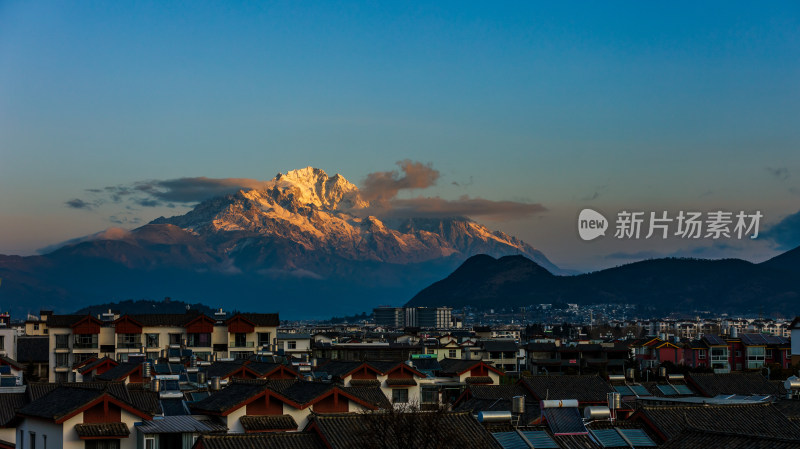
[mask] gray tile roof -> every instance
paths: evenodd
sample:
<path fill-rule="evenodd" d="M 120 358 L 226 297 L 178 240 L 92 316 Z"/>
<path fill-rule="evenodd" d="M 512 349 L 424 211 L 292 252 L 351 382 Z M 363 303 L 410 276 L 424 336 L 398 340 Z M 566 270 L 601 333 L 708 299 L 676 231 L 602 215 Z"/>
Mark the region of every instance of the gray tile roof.
<path fill-rule="evenodd" d="M 213 393 L 207 398 L 188 405 L 192 411 L 204 412 L 221 413 L 237 406 L 245 402 L 254 396 L 268 389 L 267 383 L 252 383 L 234 382 L 221 390 Z"/>
<path fill-rule="evenodd" d="M 21 408 L 18 412 L 23 415 L 32 416 L 55 420 L 67 415 L 96 399 L 101 397 L 106 393 L 102 390 L 67 387 L 61 387 L 55 389 L 41 398 L 33 401 Z"/>
<path fill-rule="evenodd" d="M 652 423 L 656 430 L 668 440 L 675 438 L 689 427 L 700 429 L 705 431 L 734 432 L 742 434 L 777 438 L 800 439 L 800 428 L 784 416 L 776 407 L 768 403 L 752 405 L 700 405 L 678 406 L 643 406 L 635 413 L 645 418 L 645 423 Z"/>
<path fill-rule="evenodd" d="M 95 379 L 103 381 L 115 381 L 122 380 L 134 372 L 138 369 L 141 370 L 141 363 L 137 363 L 125 362 L 127 363 L 122 363 L 110 369 L 99 375 L 95 376 Z"/>
<path fill-rule="evenodd" d="M 294 418 L 291 415 L 285 414 L 283 415 L 244 416 L 239 419 L 242 425 L 246 431 L 277 431 L 281 430 L 285 431 L 290 430 L 297 430 L 298 425 Z"/>
<path fill-rule="evenodd" d="M 449 412 L 401 414 L 382 412 L 359 414 L 352 413 L 311 415 L 310 425 L 316 426 L 325 441 L 331 449 L 354 449 L 377 446 L 387 449 L 404 449 L 409 447 L 466 448 L 497 448 L 501 447 L 469 412 Z"/>
<path fill-rule="evenodd" d="M 35 401 L 52 392 L 60 387 L 97 390 L 102 391 L 107 391 L 113 396 L 127 403 L 131 404 L 130 396 L 128 390 L 123 382 L 69 382 L 59 383 L 35 382 L 28 385 L 28 392 L 30 401 Z"/>
<path fill-rule="evenodd" d="M 27 393 L 2 393 L 0 396 L 0 427 L 3 427 L 9 424 L 15 417 L 16 411 L 23 407 L 27 402 Z"/>
<path fill-rule="evenodd" d="M 344 387 L 340 389 L 362 400 L 379 408 L 384 409 L 392 407 L 391 403 L 383 392 L 379 387 L 365 387 L 354 386 L 350 387 Z"/>
<path fill-rule="evenodd" d="M 736 432 L 727 432 L 711 431 L 691 428 L 687 428 L 681 434 L 659 447 L 664 449 L 705 448 L 716 447 L 730 449 L 743 449 L 747 448 L 760 449 L 795 449 L 800 448 L 800 439 L 791 439 L 749 435 Z"/>
<path fill-rule="evenodd" d="M 765 377 L 758 373 L 743 373 L 711 374 L 689 373 L 687 377 L 688 382 L 699 389 L 702 394 L 709 397 L 713 397 L 721 394 L 758 395 L 774 395 L 778 396 L 784 393 L 782 388 L 768 381 Z"/>
<path fill-rule="evenodd" d="M 117 422 L 115 423 L 101 423 L 79 424 L 75 424 L 75 430 L 80 437 L 121 437 L 125 438 L 131 433 L 127 425 L 121 422 Z"/>
<path fill-rule="evenodd" d="M 607 402 L 607 393 L 615 391 L 611 385 L 598 375 L 568 376 L 531 376 L 523 378 L 524 385 L 533 393 L 537 400 L 550 399 L 576 399 L 582 403 L 603 403 Z"/>
<path fill-rule="evenodd" d="M 201 436 L 195 448 L 210 449 L 252 449 L 259 448 L 282 449 L 328 449 L 322 441 L 315 433 L 297 432 L 278 432 L 252 435 Z"/>
<path fill-rule="evenodd" d="M 191 416 L 166 416 L 144 422 L 136 428 L 142 433 L 147 434 L 176 433 L 206 433 L 227 432 L 227 427 L 221 423 L 215 420 L 205 419 L 201 419 Z"/>

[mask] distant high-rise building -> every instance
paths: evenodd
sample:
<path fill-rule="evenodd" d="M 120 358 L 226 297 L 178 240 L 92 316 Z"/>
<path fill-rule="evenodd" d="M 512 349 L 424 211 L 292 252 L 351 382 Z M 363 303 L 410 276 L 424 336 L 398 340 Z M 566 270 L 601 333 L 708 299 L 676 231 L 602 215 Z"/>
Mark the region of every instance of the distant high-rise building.
<path fill-rule="evenodd" d="M 379 307 L 374 309 L 373 310 L 374 318 L 376 325 L 385 327 L 396 328 L 400 328 L 405 326 L 406 317 L 404 308 L 392 307 Z"/>
<path fill-rule="evenodd" d="M 376 325 L 394 328 L 411 327 L 446 329 L 452 327 L 452 323 L 451 316 L 452 308 L 446 307 L 428 308 L 430 307 L 409 307 L 405 308 L 387 307 L 378 307 L 373 310 Z"/>

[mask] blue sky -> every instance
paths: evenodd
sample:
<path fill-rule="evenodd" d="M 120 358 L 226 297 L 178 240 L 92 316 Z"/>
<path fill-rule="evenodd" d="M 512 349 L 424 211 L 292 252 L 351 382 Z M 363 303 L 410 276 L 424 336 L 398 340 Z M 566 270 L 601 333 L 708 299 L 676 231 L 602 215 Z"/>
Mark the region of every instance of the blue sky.
<path fill-rule="evenodd" d="M 408 159 L 430 163 L 443 174 L 436 186 L 405 194 L 541 203 L 548 211 L 523 219 L 487 222 L 540 248 L 559 265 L 583 270 L 609 266 L 644 255 L 698 255 L 764 260 L 787 242 L 662 242 L 578 241 L 574 221 L 584 206 L 613 213 L 623 209 L 762 210 L 766 227 L 800 211 L 800 8 L 795 2 L 605 3 L 325 2 L 35 2 L 12 0 L 0 5 L 0 254 L 30 254 L 47 245 L 114 226 L 131 227 L 161 215 L 182 212 L 186 208 L 116 208 L 111 204 L 88 211 L 66 207 L 66 200 L 86 197 L 86 189 L 192 176 L 270 179 L 278 172 L 312 165 L 361 183 L 370 172 L 392 170 L 396 161 Z"/>

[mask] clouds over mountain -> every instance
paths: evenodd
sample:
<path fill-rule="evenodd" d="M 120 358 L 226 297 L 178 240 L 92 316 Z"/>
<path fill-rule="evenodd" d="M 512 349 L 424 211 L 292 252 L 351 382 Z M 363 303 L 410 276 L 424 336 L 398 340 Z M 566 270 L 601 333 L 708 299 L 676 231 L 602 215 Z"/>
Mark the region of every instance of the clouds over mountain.
<path fill-rule="evenodd" d="M 367 208 L 349 211 L 357 215 L 372 215 L 384 218 L 433 217 L 465 216 L 470 217 L 482 217 L 498 221 L 522 218 L 543 212 L 547 209 L 540 204 L 501 200 L 497 201 L 478 197 L 462 196 L 456 199 L 447 199 L 439 197 L 419 196 L 411 198 L 397 198 L 404 191 L 422 190 L 435 186 L 441 177 L 441 173 L 430 164 L 406 159 L 396 163 L 399 169 L 369 173 L 363 180 L 359 195 L 370 204 Z M 103 188 L 86 189 L 90 199 L 75 198 L 64 203 L 72 209 L 94 210 L 106 204 L 124 204 L 128 210 L 138 207 L 174 207 L 178 205 L 192 205 L 208 199 L 235 193 L 240 190 L 263 190 L 273 182 L 247 178 L 227 178 L 186 177 L 174 179 L 142 181 L 126 185 L 107 186 Z"/>

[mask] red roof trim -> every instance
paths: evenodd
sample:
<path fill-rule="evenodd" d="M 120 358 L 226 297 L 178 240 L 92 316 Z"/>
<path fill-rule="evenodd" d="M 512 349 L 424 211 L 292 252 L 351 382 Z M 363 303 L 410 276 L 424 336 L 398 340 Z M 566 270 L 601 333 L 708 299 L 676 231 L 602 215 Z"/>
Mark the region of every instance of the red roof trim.
<path fill-rule="evenodd" d="M 255 323 L 254 323 L 246 318 L 240 314 L 238 314 L 228 319 L 225 323 L 227 325 L 234 321 L 243 321 L 252 326 L 255 327 Z"/>
<path fill-rule="evenodd" d="M 350 371 L 344 374 L 342 377 L 346 377 L 349 376 L 362 369 L 367 369 L 378 375 L 380 375 L 384 374 L 366 362 L 363 362 Z"/>
<path fill-rule="evenodd" d="M 468 371 L 470 371 L 476 367 L 476 366 L 481 365 L 485 366 L 486 368 L 502 376 L 505 376 L 505 373 L 499 370 L 491 365 L 487 364 L 482 361 L 477 361 L 477 363 L 462 371 L 457 373 L 459 376 L 463 374 Z"/>
<path fill-rule="evenodd" d="M 144 327 L 143 324 L 136 320 L 131 317 L 131 316 L 127 314 L 122 316 L 113 322 L 114 326 L 115 325 L 121 322 L 127 322 L 132 323 L 140 327 Z"/>
<path fill-rule="evenodd" d="M 215 320 L 211 318 L 204 314 L 202 314 L 184 324 L 184 327 L 187 327 L 199 320 L 202 320 L 211 324 L 215 324 Z"/>
<path fill-rule="evenodd" d="M 427 376 L 414 368 L 409 366 L 402 362 L 400 363 L 383 374 L 387 375 L 387 376 L 397 370 L 401 370 L 406 369 L 410 371 L 413 374 L 421 378 L 426 378 Z"/>
<path fill-rule="evenodd" d="M 89 321 L 101 327 L 103 323 L 99 320 L 90 315 L 86 315 L 86 316 L 82 318 L 76 322 L 71 325 L 70 328 L 74 328 L 88 320 Z"/>
<path fill-rule="evenodd" d="M 76 410 L 56 420 L 54 423 L 61 424 L 80 413 L 81 413 L 97 404 L 107 400 L 109 402 L 145 420 L 152 420 L 152 415 L 148 414 L 133 407 L 123 402 L 118 400 L 109 394 L 105 392 L 103 395 L 85 404 Z"/>

